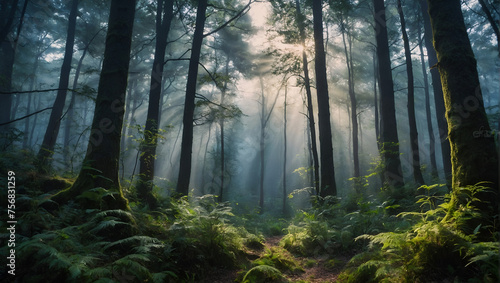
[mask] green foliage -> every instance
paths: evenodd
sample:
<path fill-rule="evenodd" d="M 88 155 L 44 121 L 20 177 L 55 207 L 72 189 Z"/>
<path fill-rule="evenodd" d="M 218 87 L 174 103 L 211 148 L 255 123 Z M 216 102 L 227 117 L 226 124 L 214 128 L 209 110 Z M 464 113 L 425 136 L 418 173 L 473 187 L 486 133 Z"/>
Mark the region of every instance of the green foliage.
<path fill-rule="evenodd" d="M 367 200 L 360 194 L 352 194 L 341 202 L 330 197 L 317 201 L 317 205 L 306 211 L 302 211 L 287 228 L 287 233 L 281 241 L 280 245 L 294 253 L 307 256 L 325 254 L 334 254 L 340 252 L 351 250 L 360 244 L 354 242 L 354 238 L 363 234 L 373 234 L 407 225 L 405 221 L 400 221 L 387 214 L 387 209 L 388 203 L 384 203 L 377 205 L 375 201 Z"/>
<path fill-rule="evenodd" d="M 241 283 L 264 282 L 287 282 L 287 281 L 279 270 L 273 267 L 266 265 L 258 265 L 249 270 L 245 275 Z"/>
<path fill-rule="evenodd" d="M 225 203 L 221 204 L 216 203 L 213 196 L 200 197 L 189 203 L 186 198 L 171 200 L 167 209 L 161 208 L 154 213 L 137 207 L 134 211 L 114 210 L 102 210 L 98 208 L 83 209 L 73 201 L 61 206 L 52 206 L 53 202 L 45 196 L 36 196 L 37 190 L 30 190 L 23 194 L 19 194 L 17 199 L 19 206 L 16 211 L 20 216 L 16 232 L 16 274 L 21 282 L 170 282 L 188 281 L 202 276 L 217 262 L 226 267 L 239 265 L 239 261 L 243 262 L 245 251 L 248 247 L 262 247 L 263 237 L 248 233 L 245 229 L 230 225 L 229 220 L 234 217 L 229 206 Z M 96 189 L 84 198 L 107 193 L 102 189 Z M 0 252 L 7 254 L 7 245 L 3 244 Z M 8 234 L 2 233 L 0 239 L 8 239 Z M 4 272 L 6 267 L 1 267 L 0 271 Z M 0 225 L 4 228 L 5 223 L 1 221 Z"/>
<path fill-rule="evenodd" d="M 498 255 L 499 249 L 498 242 L 478 242 L 476 238 L 483 226 L 479 225 L 473 231 L 465 232 L 464 226 L 471 219 L 476 219 L 480 216 L 473 204 L 481 201 L 473 196 L 482 189 L 478 186 L 473 186 L 462 188 L 453 193 L 462 196 L 468 196 L 468 201 L 458 209 L 450 211 L 452 196 L 448 195 L 441 197 L 435 196 L 430 192 L 438 186 L 425 187 L 427 193 L 419 197 L 416 203 L 421 204 L 422 212 L 405 212 L 397 215 L 402 218 L 409 218 L 414 224 L 406 230 L 393 232 L 386 232 L 375 235 L 361 235 L 355 240 L 368 240 L 370 250 L 353 258 L 350 263 L 351 267 L 346 271 L 342 277 L 346 282 L 366 282 L 365 278 L 371 278 L 372 282 L 420 282 L 450 280 L 468 280 L 472 282 L 498 282 Z M 443 200 L 442 204 L 436 204 Z"/>
<path fill-rule="evenodd" d="M 244 228 L 237 228 L 229 223 L 229 219 L 234 216 L 231 211 L 231 207 L 226 203 L 219 203 L 215 202 L 215 196 L 209 195 L 195 199 L 195 204 L 188 203 L 187 197 L 180 198 L 178 201 L 173 201 L 170 213 L 174 213 L 175 221 L 169 229 L 173 237 L 173 246 L 178 256 L 178 264 L 183 268 L 193 271 L 205 270 L 209 268 L 209 264 L 214 264 L 225 267 L 234 267 L 239 257 L 243 255 L 242 251 L 245 243 L 255 242 L 255 237 L 251 236 Z"/>
<path fill-rule="evenodd" d="M 279 270 L 280 272 L 285 273 L 293 274 L 305 272 L 300 265 L 287 251 L 282 248 L 278 247 L 271 247 L 270 249 L 266 249 L 265 253 L 258 259 L 253 261 L 253 265 L 264 265 L 271 266 Z"/>

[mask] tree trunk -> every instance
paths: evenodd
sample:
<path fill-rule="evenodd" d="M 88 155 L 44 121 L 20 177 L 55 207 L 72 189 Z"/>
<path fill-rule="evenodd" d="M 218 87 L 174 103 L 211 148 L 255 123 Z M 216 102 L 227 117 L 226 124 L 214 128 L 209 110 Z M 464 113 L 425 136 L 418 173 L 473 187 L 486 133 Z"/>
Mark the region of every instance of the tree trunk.
<path fill-rule="evenodd" d="M 449 188 L 451 188 L 451 159 L 450 144 L 448 138 L 448 126 L 445 114 L 445 109 L 442 86 L 438 69 L 433 67 L 437 64 L 436 50 L 435 52 L 432 41 L 432 31 L 431 24 L 428 12 L 428 6 L 426 0 L 420 0 L 420 4 L 424 25 L 424 39 L 428 57 L 428 63 L 431 68 L 430 70 L 433 89 L 437 121 L 439 132 L 439 140 L 441 147 L 443 165 L 444 175 Z"/>
<path fill-rule="evenodd" d="M 189 191 L 189 185 L 191 173 L 192 155 L 193 131 L 193 124 L 195 105 L 195 100 L 197 84 L 198 68 L 199 61 L 203 39 L 203 34 L 206 16 L 207 0 L 199 0 L 197 10 L 196 23 L 191 50 L 191 58 L 190 58 L 186 92 L 183 119 L 183 133 L 182 137 L 180 161 L 178 181 L 176 191 L 182 195 L 187 195 Z"/>
<path fill-rule="evenodd" d="M 55 195 L 53 199 L 60 203 L 74 199 L 82 193 L 98 187 L 108 189 L 112 195 L 107 194 L 101 195 L 102 201 L 84 197 L 76 198 L 86 207 L 100 207 L 104 209 L 128 209 L 128 203 L 122 192 L 118 178 L 119 172 L 120 140 L 123 121 L 125 97 L 130 57 L 131 43 L 136 1 L 132 0 L 112 0 L 110 10 L 104 55 L 104 59 L 99 82 L 96 104 L 87 151 L 82 168 L 77 179 L 72 187 Z"/>
<path fill-rule="evenodd" d="M 474 56 L 467 33 L 462 13 L 460 0 L 444 0 L 440 1 L 428 0 L 429 12 L 432 25 L 434 44 L 438 61 L 437 67 L 440 74 L 443 90 L 449 132 L 448 132 L 451 148 L 452 176 L 452 187 L 455 194 L 462 187 L 475 185 L 480 182 L 489 182 L 482 185 L 490 189 L 476 195 L 482 202 L 478 203 L 473 200 L 473 205 L 480 209 L 488 219 L 492 220 L 498 213 L 498 157 L 495 145 L 494 137 L 489 126 L 485 110 Z M 452 201 L 455 209 L 460 205 L 466 205 L 468 200 L 461 199 L 457 193 Z M 475 229 L 477 222 L 468 228 Z"/>
<path fill-rule="evenodd" d="M 312 102 L 312 98 L 307 55 L 305 49 L 305 39 L 306 39 L 304 23 L 304 15 L 302 14 L 298 0 L 296 0 L 296 18 L 300 36 L 300 42 L 302 46 L 302 68 L 304 75 L 304 81 L 306 93 L 308 116 L 307 114 L 309 125 L 309 137 L 311 141 L 311 148 L 313 163 L 314 180 L 313 185 L 315 189 L 317 195 L 319 195 L 320 189 L 319 164 L 319 160 L 317 148 L 316 133 L 314 114 Z"/>
<path fill-rule="evenodd" d="M 325 197 L 330 195 L 335 196 L 337 193 L 336 189 L 334 165 L 332 139 L 330 117 L 330 107 L 328 89 L 326 70 L 326 58 L 324 48 L 322 10 L 322 0 L 313 0 L 313 22 L 314 30 L 315 54 L 316 91 L 317 91 L 320 148 L 321 170 L 320 196 Z"/>
<path fill-rule="evenodd" d="M 64 138 L 63 145 L 64 151 L 63 149 L 65 159 L 67 164 L 69 164 L 70 144 L 70 139 L 72 130 L 72 125 L 74 122 L 74 109 L 76 102 L 76 94 L 72 92 L 70 95 L 70 102 L 68 106 L 65 122 L 64 129 Z M 76 68 L 74 77 L 72 87 L 75 91 L 77 89 L 79 77 L 83 63 L 84 58 L 85 58 L 91 43 L 103 29 L 100 29 L 90 40 L 83 49 L 83 52 L 79 60 Z"/>
<path fill-rule="evenodd" d="M 260 163 L 259 198 L 259 203 L 260 213 L 263 213 L 264 207 L 264 189 L 265 167 L 265 131 L 266 123 L 265 112 L 266 104 L 264 90 L 264 86 L 262 76 L 260 76 L 261 90 L 262 99 L 261 102 L 261 115 L 260 136 L 259 147 Z"/>
<path fill-rule="evenodd" d="M 4 40 L 6 41 L 0 42 L 0 91 L 6 94 L 0 94 L 0 124 L 9 122 L 10 120 L 12 104 L 12 99 L 13 95 L 10 94 L 12 86 L 12 76 L 14 61 L 15 53 L 15 49 L 10 41 Z M 12 141 L 9 136 L 10 136 L 10 125 L 4 125 L 0 127 L 0 149 L 4 150 L 10 145 Z"/>
<path fill-rule="evenodd" d="M 7 1 L 2 1 L 0 4 L 0 42 L 8 41 L 7 39 L 9 34 L 11 31 L 14 19 L 18 4 L 19 0 L 5 0 Z"/>
<path fill-rule="evenodd" d="M 435 152 L 435 139 L 432 121 L 432 118 L 430 100 L 429 85 L 424 55 L 423 50 L 422 40 L 419 40 L 422 38 L 421 34 L 420 29 L 418 29 L 419 47 L 423 78 L 424 82 L 423 81 L 424 86 L 425 100 L 426 115 L 427 125 L 429 140 L 429 154 L 431 165 L 431 174 L 432 178 L 437 180 L 438 176 L 437 166 Z"/>
<path fill-rule="evenodd" d="M 410 138 L 411 152 L 410 161 L 412 166 L 414 181 L 419 187 L 425 183 L 421 171 L 419 142 L 418 137 L 418 133 L 415 114 L 414 87 L 413 65 L 412 62 L 408 36 L 406 30 L 406 24 L 402 7 L 401 0 L 397 0 L 398 11 L 400 19 L 401 25 L 402 36 L 404 44 L 405 55 L 408 86 L 408 100 L 407 104 L 409 124 Z"/>
<path fill-rule="evenodd" d="M 286 171 L 287 159 L 287 82 L 285 82 L 285 86 L 284 105 L 284 112 L 283 116 L 284 120 L 284 128 L 283 132 L 284 142 L 283 163 L 283 175 L 282 202 L 282 211 L 283 215 L 286 215 L 286 209 L 287 189 L 287 185 L 286 181 L 287 173 L 286 175 L 287 169 Z"/>
<path fill-rule="evenodd" d="M 221 154 L 220 167 L 221 170 L 220 175 L 220 194 L 218 200 L 222 203 L 224 195 L 225 177 L 225 153 L 225 115 L 223 112 L 219 120 L 220 132 L 220 144 L 221 148 L 220 149 Z M 225 98 L 227 89 L 228 80 L 224 80 L 224 83 L 221 90 L 221 100 L 220 104 L 223 106 L 225 102 Z M 229 58 L 227 58 L 225 68 L 225 76 L 229 78 Z M 221 110 L 224 111 L 224 109 Z"/>
<path fill-rule="evenodd" d="M 348 72 L 348 94 L 350 101 L 350 105 L 351 107 L 350 112 L 352 127 L 352 143 L 353 165 L 353 177 L 356 178 L 360 177 L 359 150 L 359 145 L 357 111 L 357 101 L 354 88 L 354 80 L 351 41 L 349 33 L 346 30 L 346 24 L 342 17 L 341 22 L 341 29 L 347 68 Z M 346 40 L 346 32 L 349 39 L 349 48 L 348 48 Z M 359 188 L 357 182 L 355 185 L 355 189 Z"/>
<path fill-rule="evenodd" d="M 157 200 L 152 193 L 158 136 L 158 131 L 160 123 L 161 99 L 165 52 L 170 26 L 173 15 L 173 0 L 159 0 L 157 4 L 156 19 L 156 41 L 153 65 L 151 76 L 149 97 L 148 110 L 144 132 L 144 139 L 142 143 L 142 152 L 140 160 L 140 165 L 139 182 L 137 188 L 138 197 L 152 208 L 156 208 L 157 204 Z"/>
<path fill-rule="evenodd" d="M 379 78 L 378 73 L 378 68 L 376 50 L 373 55 L 373 66 L 374 76 L 373 80 L 374 102 L 374 118 L 375 130 L 377 146 L 377 147 L 380 152 L 380 130 L 379 111 L 379 102 L 377 90 L 379 86 L 377 86 L 377 82 Z"/>
<path fill-rule="evenodd" d="M 68 28 L 67 33 L 64 60 L 61 68 L 59 84 L 56 99 L 53 106 L 42 144 L 37 156 L 37 162 L 38 170 L 44 171 L 48 170 L 47 166 L 49 166 L 51 157 L 52 157 L 60 128 L 60 124 L 66 99 L 68 86 L 69 86 L 69 79 L 71 68 L 71 63 L 73 55 L 73 50 L 75 38 L 76 22 L 78 7 L 78 0 L 72 0 L 71 9 L 69 16 Z"/>
<path fill-rule="evenodd" d="M 381 134 L 381 151 L 383 166 L 384 185 L 388 187 L 393 193 L 396 193 L 395 197 L 402 197 L 397 190 L 404 185 L 403 176 L 401 166 L 399 150 L 399 143 L 395 113 L 395 106 L 393 84 L 391 65 L 386 22 L 386 13 L 384 4 L 384 0 L 373 0 L 375 10 L 375 26 L 377 50 L 380 91 L 380 114 L 381 124 L 380 128 Z"/>
<path fill-rule="evenodd" d="M 499 53 L 499 57 L 500 55 L 500 38 L 499 25 L 500 23 L 494 19 L 485 1 L 486 0 L 479 0 L 479 2 L 483 11 L 485 14 L 496 36 L 497 40 L 497 46 Z"/>

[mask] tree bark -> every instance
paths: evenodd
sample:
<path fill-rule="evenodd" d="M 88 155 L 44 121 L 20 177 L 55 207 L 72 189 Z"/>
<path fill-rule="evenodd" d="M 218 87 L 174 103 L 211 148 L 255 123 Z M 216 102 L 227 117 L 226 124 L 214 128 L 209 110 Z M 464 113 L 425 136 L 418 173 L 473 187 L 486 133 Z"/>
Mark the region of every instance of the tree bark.
<path fill-rule="evenodd" d="M 415 114 L 414 87 L 413 65 L 412 62 L 408 36 L 406 29 L 406 24 L 402 7 L 401 0 L 397 0 L 397 6 L 401 24 L 402 38 L 403 38 L 405 55 L 408 86 L 408 94 L 407 98 L 408 100 L 407 104 L 410 136 L 411 154 L 410 160 L 413 171 L 413 176 L 415 183 L 419 186 L 425 184 L 421 170 L 420 157 L 420 153 L 417 127 Z"/>
<path fill-rule="evenodd" d="M 284 115 L 283 113 L 284 125 L 283 135 L 284 141 L 283 163 L 283 179 L 282 184 L 283 182 L 282 195 L 282 211 L 283 215 L 286 215 L 286 210 L 287 188 L 287 184 L 286 180 L 287 174 L 286 175 L 287 169 L 286 171 L 287 161 L 287 83 L 289 82 L 285 82 L 284 106 Z"/>
<path fill-rule="evenodd" d="M 179 172 L 176 192 L 182 195 L 187 195 L 189 191 L 189 185 L 191 173 L 192 155 L 193 131 L 193 124 L 195 105 L 195 100 L 197 84 L 198 67 L 203 39 L 203 34 L 206 18 L 207 0 L 199 0 L 198 4 L 196 20 L 196 25 L 193 37 L 186 90 L 183 120 L 183 132 L 181 146 L 181 150 Z"/>
<path fill-rule="evenodd" d="M 91 133 L 86 155 L 79 175 L 72 187 L 55 195 L 53 199 L 59 203 L 74 199 L 81 202 L 86 207 L 100 207 L 104 209 L 129 209 L 127 200 L 123 195 L 118 178 L 119 172 L 120 140 L 123 121 L 125 97 L 130 57 L 131 43 L 134 20 L 136 0 L 112 0 L 110 10 L 103 64 L 100 77 Z M 76 198 L 83 193 L 98 187 L 108 189 L 112 195 L 106 194 L 97 200 L 84 197 Z"/>
<path fill-rule="evenodd" d="M 12 86 L 12 77 L 15 53 L 14 47 L 10 41 L 4 40 L 6 41 L 0 42 L 0 91 L 8 93 L 9 94 L 0 94 L 0 122 L 1 124 L 9 122 L 11 114 L 12 102 L 13 95 L 10 94 Z M 0 126 L 0 149 L 5 150 L 12 142 L 9 136 L 11 127 L 8 125 Z"/>
<path fill-rule="evenodd" d="M 357 178 L 360 177 L 359 150 L 358 124 L 357 107 L 357 101 L 354 86 L 354 75 L 352 55 L 352 46 L 349 32 L 346 30 L 347 20 L 345 24 L 342 16 L 341 21 L 341 29 L 347 68 L 348 74 L 348 97 L 349 95 L 351 109 L 350 112 L 352 127 L 352 143 L 353 165 L 353 177 Z M 355 188 L 356 190 L 358 187 L 357 180 L 356 178 Z M 347 34 L 348 40 L 346 42 L 346 36 Z M 349 42 L 349 47 L 348 49 L 347 42 Z"/>
<path fill-rule="evenodd" d="M 308 65 L 308 60 L 306 52 L 305 39 L 306 39 L 304 23 L 304 16 L 300 8 L 299 1 L 297 0 L 295 1 L 296 7 L 296 19 L 299 30 L 300 39 L 300 43 L 302 47 L 302 68 L 304 75 L 304 81 L 306 93 L 308 115 L 307 116 L 309 124 L 309 136 L 311 143 L 311 148 L 313 163 L 313 167 L 314 177 L 313 186 L 315 189 L 317 195 L 319 195 L 320 189 L 319 164 L 319 160 L 317 148 L 316 133 L 314 114 L 310 81 Z"/>
<path fill-rule="evenodd" d="M 0 4 L 0 42 L 8 41 L 7 40 L 8 35 L 12 32 L 11 31 L 16 11 L 18 4 L 19 0 L 5 0 L 7 1 L 2 1 Z"/>
<path fill-rule="evenodd" d="M 434 180 L 438 178 L 437 164 L 436 160 L 435 147 L 436 143 L 434 133 L 431 110 L 430 99 L 429 85 L 425 60 L 423 49 L 422 40 L 419 40 L 422 38 L 420 29 L 418 29 L 419 46 L 421 65 L 422 69 L 425 98 L 426 117 L 429 140 L 429 154 L 431 166 L 431 175 Z"/>
<path fill-rule="evenodd" d="M 318 112 L 319 128 L 321 171 L 320 196 L 324 197 L 337 194 L 336 187 L 333 155 L 332 136 L 331 132 L 330 113 L 330 107 L 328 89 L 326 70 L 326 59 L 324 47 L 323 32 L 322 7 L 322 0 L 313 0 L 312 11 L 313 9 L 313 18 L 315 49 L 315 61 L 316 87 L 318 103 Z"/>
<path fill-rule="evenodd" d="M 49 169 L 46 167 L 50 165 L 50 160 L 53 154 L 59 131 L 67 94 L 67 90 L 69 85 L 69 80 L 73 55 L 73 50 L 75 38 L 76 22 L 78 7 L 78 0 L 73 0 L 71 6 L 68 25 L 64 58 L 60 73 L 59 85 L 57 94 L 51 113 L 48 124 L 41 147 L 37 155 L 37 162 L 38 170 L 45 171 Z"/>
<path fill-rule="evenodd" d="M 386 13 L 384 5 L 384 0 L 373 0 L 375 10 L 375 26 L 377 50 L 380 91 L 380 114 L 381 124 L 380 128 L 381 134 L 381 156 L 382 154 L 384 184 L 393 192 L 395 197 L 401 197 L 398 191 L 404 184 L 403 176 L 401 166 L 399 150 L 399 143 L 395 113 L 395 106 L 393 84 L 387 29 L 386 17 Z"/>
<path fill-rule="evenodd" d="M 148 110 L 144 132 L 144 139 L 142 145 L 142 153 L 140 160 L 139 182 L 137 188 L 138 197 L 152 208 L 156 208 L 157 204 L 156 197 L 152 194 L 158 136 L 158 130 L 160 125 L 161 99 L 162 87 L 165 53 L 170 26 L 173 15 L 173 0 L 159 0 L 157 4 L 156 19 L 156 38 L 155 51 L 151 76 L 149 97 Z"/>
<path fill-rule="evenodd" d="M 498 212 L 498 187 L 499 177 L 498 157 L 494 137 L 489 126 L 484 106 L 477 70 L 477 64 L 471 47 L 462 13 L 460 0 L 429 0 L 429 13 L 431 20 L 434 43 L 438 61 L 437 67 L 439 71 L 442 83 L 449 131 L 448 134 L 451 146 L 452 180 L 453 195 L 451 200 L 452 206 L 447 218 L 452 217 L 453 211 L 471 202 L 482 214 L 482 219 L 475 217 L 467 220 L 465 230 L 470 233 L 480 224 L 484 227 L 492 225 Z M 476 185 L 480 182 L 488 182 L 481 184 L 488 189 L 474 195 L 479 201 L 471 200 L 461 197 L 459 188 Z M 485 229 L 481 229 L 480 238 L 485 236 Z"/>
<path fill-rule="evenodd" d="M 433 67 L 438 63 L 436 53 L 434 49 L 432 41 L 432 31 L 431 24 L 428 12 L 428 6 L 426 0 L 419 0 L 424 24 L 424 40 L 427 52 L 429 66 L 431 67 L 430 71 L 433 89 L 436 114 L 439 133 L 439 141 L 441 148 L 443 165 L 444 175 L 449 188 L 451 188 L 451 157 L 450 144 L 448 138 L 448 126 L 445 114 L 445 109 L 442 86 L 438 69 Z"/>
<path fill-rule="evenodd" d="M 499 53 L 499 57 L 500 55 L 500 35 L 499 26 L 500 22 L 494 20 L 494 19 L 485 1 L 486 0 L 479 0 L 479 2 L 483 11 L 485 14 L 497 38 L 497 46 Z"/>

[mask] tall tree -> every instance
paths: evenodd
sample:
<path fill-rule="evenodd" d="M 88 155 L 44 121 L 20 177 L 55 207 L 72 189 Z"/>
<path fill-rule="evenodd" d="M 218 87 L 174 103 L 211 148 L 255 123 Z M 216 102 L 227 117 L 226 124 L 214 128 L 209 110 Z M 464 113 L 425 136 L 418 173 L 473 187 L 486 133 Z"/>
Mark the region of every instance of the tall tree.
<path fill-rule="evenodd" d="M 104 196 L 103 202 L 87 203 L 86 206 L 101 206 L 108 209 L 128 209 L 128 203 L 122 192 L 118 178 L 119 172 L 120 141 L 124 114 L 124 107 L 130 56 L 132 33 L 134 21 L 136 0 L 112 0 L 110 10 L 103 63 L 99 83 L 95 109 L 87 151 L 82 168 L 73 186 L 55 195 L 53 199 L 59 202 L 65 202 L 89 190 L 100 187 L 110 190 L 110 194 Z"/>
<path fill-rule="evenodd" d="M 66 164 L 70 164 L 70 146 L 71 134 L 74 127 L 75 106 L 77 97 L 75 92 L 71 92 L 70 97 L 70 101 L 67 109 L 65 122 L 64 125 L 64 134 L 63 147 L 64 157 L 66 160 Z M 91 44 L 97 36 L 105 28 L 102 28 L 93 34 L 92 38 L 86 43 L 84 47 L 76 68 L 73 80 L 72 87 L 76 91 L 78 84 L 84 60 L 89 50 Z"/>
<path fill-rule="evenodd" d="M 187 82 L 184 108 L 183 119 L 183 133 L 182 137 L 180 158 L 179 171 L 177 183 L 176 192 L 182 195 L 187 195 L 189 190 L 189 185 L 191 173 L 193 134 L 193 128 L 195 104 L 196 93 L 197 85 L 198 67 L 200 60 L 201 49 L 204 37 L 214 34 L 227 26 L 232 22 L 242 16 L 252 2 L 252 0 L 228 20 L 210 32 L 203 34 L 206 18 L 206 12 L 208 4 L 208 0 L 199 0 L 198 3 L 195 27 L 193 37 Z"/>
<path fill-rule="evenodd" d="M 56 98 L 54 102 L 46 131 L 40 148 L 37 157 L 38 170 L 47 170 L 46 166 L 49 164 L 49 160 L 53 154 L 60 127 L 62 116 L 67 94 L 67 90 L 69 85 L 69 80 L 73 55 L 73 49 L 75 40 L 76 22 L 78 7 L 78 0 L 73 0 L 71 3 L 70 13 L 68 19 L 68 25 L 66 41 L 65 52 L 62 66 L 60 71 L 59 84 Z"/>
<path fill-rule="evenodd" d="M 13 69 L 17 45 L 22 28 L 28 0 L 25 1 L 21 11 L 17 28 L 17 32 L 14 31 L 14 21 L 18 5 L 18 0 L 0 1 L 0 88 L 0 125 L 0 149 L 5 150 L 12 142 L 9 136 L 11 129 L 9 124 L 11 117 L 12 109 L 12 101 L 13 95 L 11 94 Z"/>
<path fill-rule="evenodd" d="M 264 84 L 263 73 L 259 77 L 261 89 L 261 94 L 259 103 L 261 107 L 260 112 L 260 135 L 259 146 L 260 166 L 259 199 L 259 203 L 260 213 L 263 213 L 264 207 L 264 189 L 265 169 L 266 163 L 265 159 L 265 155 L 266 143 L 265 144 L 266 136 L 266 129 L 268 125 L 273 111 L 276 104 L 279 93 L 276 94 L 273 101 L 269 108 L 266 98 L 267 98 L 265 93 L 266 89 Z"/>
<path fill-rule="evenodd" d="M 319 134 L 320 144 L 320 158 L 321 162 L 320 167 L 321 172 L 320 195 L 323 197 L 337 194 L 336 187 L 334 165 L 332 139 L 330 117 L 330 108 L 326 70 L 326 57 L 324 48 L 323 31 L 322 0 L 313 0 L 312 6 L 313 14 L 314 39 L 315 45 L 315 64 L 316 86 L 318 105 Z"/>
<path fill-rule="evenodd" d="M 492 13 L 489 8 L 486 0 L 479 0 L 479 2 L 483 11 L 491 26 L 496 36 L 497 40 L 497 46 L 499 53 L 499 57 L 500 55 L 500 27 L 499 29 L 500 22 L 497 20 L 496 22 L 495 20 Z M 500 16 L 500 14 L 498 14 L 498 10 L 494 10 L 497 12 L 497 16 Z"/>
<path fill-rule="evenodd" d="M 285 82 L 284 103 L 283 105 L 284 109 L 283 117 L 284 123 L 283 136 L 284 140 L 283 161 L 283 166 L 282 195 L 282 212 L 285 216 L 286 212 L 286 208 L 287 190 L 287 173 L 286 175 L 287 169 L 286 171 L 287 165 L 287 86 L 288 82 L 286 80 Z"/>
<path fill-rule="evenodd" d="M 413 171 L 413 177 L 416 184 L 420 186 L 424 184 L 423 176 L 421 171 L 419 142 L 418 137 L 418 133 L 415 114 L 415 101 L 414 94 L 415 90 L 414 85 L 413 66 L 408 36 L 406 29 L 406 23 L 402 6 L 401 0 L 397 0 L 397 7 L 401 25 L 401 29 L 404 46 L 408 87 L 407 105 L 409 122 L 411 153 L 410 160 Z"/>
<path fill-rule="evenodd" d="M 360 177 L 359 151 L 358 120 L 357 100 L 355 90 L 354 68 L 352 52 L 352 35 L 350 30 L 349 32 L 349 25 L 347 11 L 348 13 L 350 6 L 344 2 L 343 6 L 338 9 L 342 9 L 339 16 L 340 26 L 344 48 L 344 52 L 346 60 L 346 64 L 348 73 L 348 94 L 350 102 L 352 130 L 352 138 L 353 174 L 354 178 Z M 358 187 L 356 183 L 356 188 Z"/>
<path fill-rule="evenodd" d="M 431 20 L 434 43 L 438 61 L 437 67 L 439 71 L 442 84 L 449 132 L 448 134 L 451 147 L 452 177 L 452 188 L 456 193 L 460 187 L 474 185 L 484 181 L 489 182 L 483 185 L 490 189 L 474 195 L 483 202 L 478 203 L 473 200 L 473 205 L 480 209 L 484 216 L 491 221 L 498 215 L 498 188 L 499 176 L 498 157 L 494 139 L 489 126 L 484 106 L 475 59 L 468 36 L 462 13 L 460 0 L 428 0 L 429 14 Z M 461 197 L 457 192 L 452 200 L 452 211 L 462 205 L 466 205 L 469 200 Z M 477 223 L 470 223 L 471 231 L 477 227 Z"/>
<path fill-rule="evenodd" d="M 429 139 L 429 153 L 431 165 L 431 175 L 433 179 L 438 178 L 437 164 L 436 160 L 435 147 L 435 138 L 433 126 L 432 119 L 429 85 L 427 72 L 424 53 L 423 50 L 423 42 L 422 44 L 423 39 L 421 34 L 421 30 L 422 29 L 418 28 L 418 34 L 419 42 L 418 44 L 420 53 L 420 57 L 423 79 L 423 83 L 425 98 L 426 119 L 427 123 L 427 127 Z"/>
<path fill-rule="evenodd" d="M 374 6 L 375 32 L 377 47 L 378 68 L 380 92 L 380 118 L 381 122 L 380 129 L 381 136 L 380 139 L 382 144 L 381 151 L 383 167 L 384 184 L 396 193 L 395 189 L 402 187 L 404 183 L 400 160 L 399 147 L 399 143 L 395 113 L 395 106 L 393 84 L 387 28 L 386 12 L 384 0 L 373 0 Z"/>
<path fill-rule="evenodd" d="M 189 185 L 191 173 L 192 154 L 193 132 L 193 122 L 195 106 L 195 101 L 197 85 L 198 67 L 203 39 L 204 38 L 203 34 L 206 18 L 207 0 L 199 0 L 198 3 L 196 19 L 196 25 L 193 37 L 187 82 L 184 108 L 183 119 L 183 132 L 181 146 L 180 164 L 176 192 L 183 195 L 187 195 L 189 191 Z"/>
<path fill-rule="evenodd" d="M 302 70 L 304 74 L 304 85 L 306 93 L 307 109 L 307 114 L 309 131 L 309 135 L 311 142 L 311 150 L 313 162 L 314 180 L 313 186 L 316 190 L 316 194 L 319 195 L 320 190 L 319 185 L 320 185 L 319 168 L 319 160 L 317 148 L 316 133 L 316 129 L 314 115 L 314 111 L 312 101 L 312 96 L 310 80 L 308 63 L 308 59 L 306 51 L 306 43 L 305 22 L 305 17 L 301 10 L 299 0 L 295 0 L 296 14 L 296 21 L 299 32 L 300 39 L 299 40 L 302 47 Z"/>
<path fill-rule="evenodd" d="M 448 138 L 448 126 L 445 115 L 445 107 L 441 82 L 438 69 L 433 67 L 437 64 L 438 60 L 432 42 L 432 31 L 431 24 L 428 12 L 428 6 L 426 0 L 419 0 L 424 24 L 424 40 L 427 52 L 428 62 L 431 68 L 430 71 L 433 90 L 439 137 L 439 142 L 441 147 L 443 167 L 445 178 L 449 186 L 451 186 L 451 169 L 452 171 L 451 161 L 450 144 Z"/>
<path fill-rule="evenodd" d="M 163 73 L 164 68 L 165 52 L 167 45 L 167 41 L 171 23 L 173 16 L 173 0 L 158 0 L 156 12 L 156 41 L 150 85 L 149 96 L 148 110 L 144 132 L 144 140 L 142 146 L 142 153 L 140 159 L 140 164 L 139 183 L 137 188 L 137 192 L 140 199 L 144 201 L 152 208 L 156 207 L 157 203 L 156 199 L 152 193 L 157 144 L 161 109 L 162 105 L 161 100 Z"/>
<path fill-rule="evenodd" d="M 8 34 L 10 33 L 14 23 L 14 20 L 19 0 L 6 0 L 0 2 L 0 42 L 5 42 L 8 38 Z"/>

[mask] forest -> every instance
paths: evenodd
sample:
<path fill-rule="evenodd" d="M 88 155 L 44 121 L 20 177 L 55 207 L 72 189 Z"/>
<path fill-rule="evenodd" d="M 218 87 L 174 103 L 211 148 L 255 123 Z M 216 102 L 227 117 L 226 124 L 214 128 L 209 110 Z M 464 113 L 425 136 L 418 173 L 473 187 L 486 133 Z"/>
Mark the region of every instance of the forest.
<path fill-rule="evenodd" d="M 0 282 L 466 282 L 500 282 L 499 241 L 500 21 L 500 0 L 1 0 L 0 5 L 0 249 Z"/>

